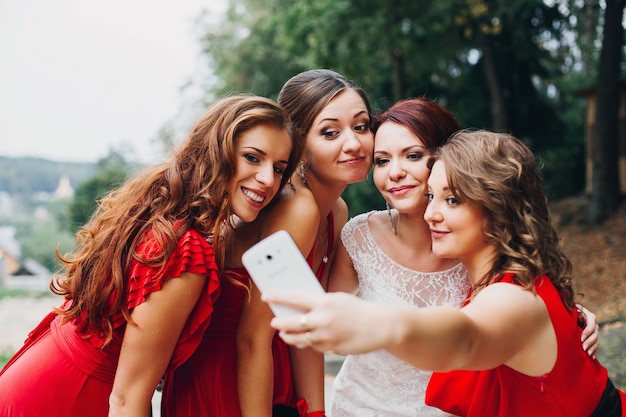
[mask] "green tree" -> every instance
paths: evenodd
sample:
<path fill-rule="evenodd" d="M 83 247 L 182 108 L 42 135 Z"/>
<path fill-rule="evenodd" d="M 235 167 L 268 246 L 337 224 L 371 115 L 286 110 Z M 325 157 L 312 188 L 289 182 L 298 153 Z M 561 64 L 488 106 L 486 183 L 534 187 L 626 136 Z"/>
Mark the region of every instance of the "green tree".
<path fill-rule="evenodd" d="M 385 201 L 373 183 L 372 177 L 370 173 L 367 180 L 363 182 L 348 185 L 342 196 L 348 205 L 350 218 L 355 216 L 355 215 L 375 209 L 385 209 Z"/>
<path fill-rule="evenodd" d="M 69 207 L 69 215 L 70 225 L 73 231 L 77 230 L 86 223 L 97 207 L 98 200 L 110 191 L 119 186 L 128 178 L 130 167 L 121 154 L 114 151 L 110 151 L 109 155 L 98 162 L 98 169 L 95 175 L 81 183 L 76 189 L 74 198 Z"/>
<path fill-rule="evenodd" d="M 573 35 L 584 33 L 593 37 L 593 30 L 572 17 L 593 14 L 584 0 L 565 0 L 558 2 L 539 0 L 394 0 L 383 2 L 372 0 L 288 0 L 231 0 L 225 21 L 218 24 L 207 24 L 203 40 L 204 50 L 219 82 L 207 94 L 208 99 L 235 91 L 246 91 L 275 98 L 282 84 L 295 73 L 312 68 L 331 68 L 353 79 L 368 91 L 375 108 L 384 110 L 399 99 L 426 95 L 450 109 L 463 126 L 510 131 L 528 143 L 544 159 L 554 190 L 564 190 L 560 183 L 572 183 L 568 190 L 579 191 L 584 183 L 571 172 L 583 172 L 582 152 L 584 148 L 581 112 L 584 101 L 568 94 L 575 84 L 572 79 L 580 69 L 581 59 L 593 54 L 588 47 L 582 55 Z M 576 162 L 565 166 L 561 163 L 563 157 L 574 157 Z"/>

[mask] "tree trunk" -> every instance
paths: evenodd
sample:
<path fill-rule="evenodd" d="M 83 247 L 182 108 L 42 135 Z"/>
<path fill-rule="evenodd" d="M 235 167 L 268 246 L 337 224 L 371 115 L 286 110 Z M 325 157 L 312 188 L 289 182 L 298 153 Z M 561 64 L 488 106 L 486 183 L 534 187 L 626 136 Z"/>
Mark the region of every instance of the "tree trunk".
<path fill-rule="evenodd" d="M 582 12 L 582 30 L 580 34 L 580 41 L 578 42 L 581 52 L 581 60 L 583 67 L 583 73 L 586 75 L 590 74 L 592 68 L 594 45 L 597 34 L 598 11 L 599 7 L 597 0 L 585 0 Z"/>
<path fill-rule="evenodd" d="M 482 59 L 482 64 L 490 95 L 491 110 L 494 130 L 500 132 L 509 132 L 511 128 L 510 120 L 506 103 L 503 94 L 501 85 L 496 68 L 496 60 L 492 45 L 488 36 L 478 32 L 479 40 L 483 54 Z"/>
<path fill-rule="evenodd" d="M 398 47 L 391 47 L 391 56 L 393 71 L 392 75 L 393 87 L 393 101 L 394 103 L 405 97 L 404 96 L 404 66 L 403 51 Z M 399 27 L 401 23 L 401 20 L 398 15 L 397 8 L 397 1 L 390 1 L 388 4 L 390 26 L 395 31 L 399 31 Z M 393 41 L 389 44 L 393 45 Z"/>
<path fill-rule="evenodd" d="M 622 51 L 624 31 L 622 24 L 623 11 L 626 4 L 626 0 L 607 0 L 604 16 L 603 39 L 600 56 L 596 96 L 596 103 L 595 128 L 592 133 L 591 161 L 592 159 L 591 199 L 589 209 L 589 223 L 598 225 L 611 216 L 618 206 L 620 201 L 620 196 L 618 162 L 618 148 L 619 132 L 618 125 L 620 65 L 622 58 Z"/>

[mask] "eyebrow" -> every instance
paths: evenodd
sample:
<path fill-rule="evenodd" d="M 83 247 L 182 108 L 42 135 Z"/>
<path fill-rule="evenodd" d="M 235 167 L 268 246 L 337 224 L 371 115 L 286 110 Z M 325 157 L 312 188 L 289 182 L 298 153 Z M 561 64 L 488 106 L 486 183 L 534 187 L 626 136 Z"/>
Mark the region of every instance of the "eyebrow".
<path fill-rule="evenodd" d="M 248 149 L 252 149 L 264 156 L 267 156 L 267 153 L 261 149 L 253 146 L 245 146 L 241 148 L 243 150 Z M 279 160 L 278 162 L 283 164 L 288 165 L 289 162 L 286 160 Z"/>
<path fill-rule="evenodd" d="M 329 121 L 335 121 L 335 122 L 339 120 L 338 118 L 328 117 L 321 119 L 319 123 L 317 124 L 321 124 L 322 122 Z M 364 114 L 368 115 L 368 112 L 364 110 L 362 110 L 353 115 L 353 119 L 355 119 Z"/>
<path fill-rule="evenodd" d="M 257 148 L 253 146 L 244 146 L 240 149 L 244 150 L 247 149 L 252 149 L 261 154 L 265 156 L 268 154 L 263 150 L 259 148 Z"/>
<path fill-rule="evenodd" d="M 414 148 L 421 148 L 425 150 L 428 150 L 428 148 L 422 145 L 414 144 L 401 149 L 401 152 L 406 152 Z M 383 150 L 374 151 L 374 154 L 378 153 L 382 153 L 389 154 L 389 152 L 383 149 Z"/>

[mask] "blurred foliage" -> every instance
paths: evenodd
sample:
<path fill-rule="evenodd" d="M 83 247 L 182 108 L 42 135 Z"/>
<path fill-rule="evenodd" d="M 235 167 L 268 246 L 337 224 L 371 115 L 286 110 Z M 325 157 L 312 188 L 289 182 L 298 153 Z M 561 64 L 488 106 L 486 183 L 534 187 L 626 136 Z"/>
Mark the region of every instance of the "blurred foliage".
<path fill-rule="evenodd" d="M 3 348 L 5 349 L 0 350 L 0 369 L 4 367 L 4 366 L 9 360 L 13 355 L 14 353 L 11 349 L 7 348 Z"/>
<path fill-rule="evenodd" d="M 32 258 L 54 273 L 61 266 L 56 256 L 57 249 L 63 254 L 73 251 L 75 243 L 74 232 L 89 218 L 96 206 L 98 198 L 119 185 L 126 179 L 130 171 L 136 169 L 135 165 L 127 163 L 123 155 L 124 150 L 110 150 L 108 155 L 96 163 L 76 163 L 58 162 L 36 158 L 16 158 L 0 157 L 3 169 L 0 175 L 0 191 L 6 191 L 10 198 L 10 202 L 0 216 L 0 225 L 15 227 L 15 238 L 20 245 L 22 259 Z M 76 188 L 74 198 L 60 198 L 53 195 L 61 176 L 68 176 L 72 185 Z"/>
<path fill-rule="evenodd" d="M 224 20 L 204 24 L 203 49 L 218 81 L 206 94 L 207 102 L 226 94 L 244 91 L 275 98 L 284 82 L 297 73 L 312 68 L 331 68 L 354 80 L 368 91 L 375 108 L 382 111 L 401 98 L 426 96 L 451 110 L 463 127 L 498 129 L 510 132 L 530 145 L 545 164 L 544 173 L 551 199 L 556 199 L 581 192 L 584 188 L 584 117 L 587 102 L 575 94 L 581 89 L 593 85 L 600 41 L 598 31 L 602 14 L 599 4 L 581 0 L 391 0 L 384 2 L 369 0 L 230 0 Z M 375 207 L 380 201 L 370 194 L 368 185 L 357 185 L 344 193 L 350 207 Z"/>
<path fill-rule="evenodd" d="M 42 219 L 29 217 L 27 218 L 22 217 L 16 220 L 14 224 L 16 228 L 16 238 L 20 243 L 22 254 L 22 258 L 31 258 L 35 260 L 52 272 L 57 271 L 61 265 L 56 256 L 57 247 L 61 253 L 71 251 L 74 247 L 74 239 L 72 233 L 67 229 L 62 228 L 53 216 Z"/>
<path fill-rule="evenodd" d="M 371 172 L 366 181 L 354 184 L 350 184 L 343 193 L 342 197 L 348 204 L 349 212 L 349 216 L 353 217 L 358 214 L 375 209 L 380 210 L 385 208 L 385 201 L 377 189 L 373 182 Z"/>
<path fill-rule="evenodd" d="M 97 171 L 95 175 L 81 183 L 76 189 L 75 196 L 68 209 L 70 227 L 74 232 L 87 222 L 97 207 L 99 199 L 115 188 L 119 187 L 128 177 L 130 173 L 131 167 L 120 153 L 112 150 L 107 157 L 99 161 Z"/>

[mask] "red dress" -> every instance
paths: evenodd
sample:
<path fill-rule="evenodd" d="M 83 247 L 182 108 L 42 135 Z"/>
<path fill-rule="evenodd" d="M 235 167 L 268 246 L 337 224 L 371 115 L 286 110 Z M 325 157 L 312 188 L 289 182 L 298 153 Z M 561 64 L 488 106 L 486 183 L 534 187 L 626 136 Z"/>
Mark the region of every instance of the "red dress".
<path fill-rule="evenodd" d="M 162 417 L 241 417 L 239 404 L 237 382 L 237 361 L 236 332 L 247 294 L 246 288 L 251 278 L 244 267 L 225 271 L 224 275 L 235 279 L 237 284 L 228 279 L 223 279 L 221 295 L 215 303 L 215 309 L 211 323 L 195 353 L 182 366 L 164 379 L 161 413 Z M 273 396 L 273 405 L 282 405 L 295 408 L 296 404 L 293 387 L 289 349 L 276 332 L 273 341 L 274 383 Z M 332 212 L 329 216 L 329 241 L 326 258 L 327 260 L 333 247 L 333 233 L 334 229 Z M 327 262 L 323 262 L 316 275 L 320 278 L 323 274 Z M 307 260 L 311 266 L 313 249 Z"/>
<path fill-rule="evenodd" d="M 591 358 L 581 349 L 572 348 L 580 345 L 582 329 L 577 324 L 578 316 L 576 311 L 568 311 L 551 281 L 545 276 L 536 281 L 535 286 L 537 293 L 545 303 L 555 330 L 558 346 L 557 359 L 553 369 L 548 373 L 540 377 L 533 377 L 522 374 L 504 365 L 485 371 L 455 371 L 440 373 L 433 373 L 426 394 L 426 403 L 458 416 L 485 417 L 514 417 L 519 416 L 548 417 L 591 417 L 602 399 L 608 383 L 608 372 L 597 360 Z M 613 400 L 604 399 L 603 403 L 606 407 L 611 402 L 614 412 L 601 411 L 596 416 L 626 416 L 625 398 L 624 392 L 612 390 Z M 513 283 L 514 274 L 504 274 L 500 282 Z M 618 410 L 621 401 L 621 412 Z"/>
<path fill-rule="evenodd" d="M 61 324 L 61 317 L 52 312 L 30 333 L 24 345 L 0 372 L 0 417 L 106 417 L 108 413 L 108 403 L 116 370 L 126 322 L 120 310 L 114 315 L 114 336 L 112 342 L 103 347 L 104 339 L 89 331 L 78 332 L 78 328 L 85 319 L 84 315 L 65 324 Z M 185 325 L 168 366 L 169 373 L 186 360 L 195 349 L 210 322 L 214 302 L 219 293 L 220 282 L 213 249 L 196 230 L 188 230 L 180 239 L 162 274 L 155 268 L 133 261 L 129 269 L 128 289 L 124 300 L 130 310 L 142 303 L 153 292 L 160 290 L 166 278 L 176 279 L 184 272 L 203 274 L 208 278 L 201 296 Z M 154 239 L 148 234 L 137 251 L 145 256 L 161 250 Z"/>

